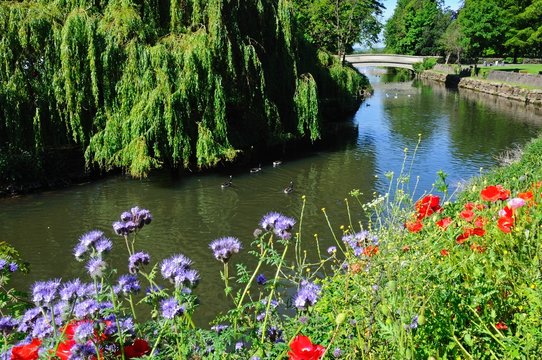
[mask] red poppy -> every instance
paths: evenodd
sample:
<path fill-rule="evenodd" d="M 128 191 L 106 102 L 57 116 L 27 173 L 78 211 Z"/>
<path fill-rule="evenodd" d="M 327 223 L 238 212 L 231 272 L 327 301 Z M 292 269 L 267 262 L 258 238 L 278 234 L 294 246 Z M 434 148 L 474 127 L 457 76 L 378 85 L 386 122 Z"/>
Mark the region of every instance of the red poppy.
<path fill-rule="evenodd" d="M 363 249 L 363 255 L 365 255 L 369 257 L 373 256 L 373 255 L 377 254 L 378 250 L 378 246 L 370 245 Z"/>
<path fill-rule="evenodd" d="M 475 236 L 479 236 L 481 237 L 485 235 L 485 230 L 482 228 L 476 227 L 478 228 L 466 228 L 463 233 L 456 238 L 456 243 L 460 244 L 464 243 L 469 237 L 475 235 Z"/>
<path fill-rule="evenodd" d="M 38 354 L 40 345 L 42 343 L 40 339 L 34 338 L 30 343 L 23 345 L 14 346 L 11 351 L 11 360 L 37 360 L 39 356 Z"/>
<path fill-rule="evenodd" d="M 474 220 L 474 224 L 476 228 L 483 228 L 487 222 L 487 219 L 484 218 L 480 216 L 479 216 Z"/>
<path fill-rule="evenodd" d="M 416 210 L 418 214 L 418 219 L 422 219 L 433 214 L 433 213 L 442 210 L 439 204 L 440 200 L 439 196 L 433 195 L 428 195 L 423 198 L 417 201 L 415 205 Z"/>
<path fill-rule="evenodd" d="M 500 321 L 501 322 L 499 322 L 494 326 L 499 330 L 508 330 L 508 327 L 504 322 Z"/>
<path fill-rule="evenodd" d="M 505 200 L 509 197 L 510 193 L 510 191 L 506 189 L 505 189 L 500 185 L 490 185 L 483 189 L 480 194 L 482 199 L 486 201 L 495 202 L 498 200 Z"/>
<path fill-rule="evenodd" d="M 125 355 L 128 359 L 137 358 L 147 354 L 151 351 L 151 349 L 147 341 L 137 338 L 139 339 L 135 339 L 132 345 L 124 346 L 124 353 Z"/>
<path fill-rule="evenodd" d="M 510 233 L 511 231 L 511 229 L 514 225 L 514 221 L 513 217 L 505 216 L 498 218 L 498 225 L 499 229 L 505 233 Z"/>
<path fill-rule="evenodd" d="M 423 227 L 423 223 L 419 220 L 415 220 L 417 221 L 407 221 L 405 224 L 405 226 L 410 232 L 415 233 L 421 231 Z"/>
<path fill-rule="evenodd" d="M 461 217 L 467 221 L 470 222 L 474 219 L 475 215 L 475 213 L 471 210 L 463 210 L 460 214 Z"/>
<path fill-rule="evenodd" d="M 444 249 L 443 248 L 440 252 L 441 255 L 444 256 L 448 256 L 449 254 L 448 250 Z"/>
<path fill-rule="evenodd" d="M 476 204 L 471 202 L 467 202 L 464 206 L 464 209 L 467 210 L 482 210 L 486 207 L 482 204 Z"/>
<path fill-rule="evenodd" d="M 321 358 L 325 351 L 324 346 L 312 344 L 311 340 L 307 337 L 302 335 L 297 335 L 294 339 L 290 344 L 291 351 L 288 350 L 289 360 L 317 360 Z"/>
<path fill-rule="evenodd" d="M 446 217 L 436 222 L 436 225 L 443 229 L 445 229 L 452 223 L 452 219 L 450 217 Z"/>
<path fill-rule="evenodd" d="M 68 360 L 71 354 L 71 350 L 74 345 L 76 344 L 75 340 L 71 339 L 67 339 L 59 344 L 57 349 L 56 356 L 62 360 Z"/>

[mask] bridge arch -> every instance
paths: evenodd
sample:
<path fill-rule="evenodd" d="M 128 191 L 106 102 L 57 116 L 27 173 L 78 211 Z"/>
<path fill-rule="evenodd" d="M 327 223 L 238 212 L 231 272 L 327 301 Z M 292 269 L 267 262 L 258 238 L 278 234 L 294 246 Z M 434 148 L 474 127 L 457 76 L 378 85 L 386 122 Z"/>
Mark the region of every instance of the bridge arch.
<path fill-rule="evenodd" d="M 346 55 L 344 60 L 353 65 L 375 66 L 384 67 L 392 67 L 405 68 L 413 71 L 413 64 L 423 62 L 427 58 L 431 58 L 431 56 L 418 56 L 408 55 L 386 54 L 354 54 L 350 55 Z"/>

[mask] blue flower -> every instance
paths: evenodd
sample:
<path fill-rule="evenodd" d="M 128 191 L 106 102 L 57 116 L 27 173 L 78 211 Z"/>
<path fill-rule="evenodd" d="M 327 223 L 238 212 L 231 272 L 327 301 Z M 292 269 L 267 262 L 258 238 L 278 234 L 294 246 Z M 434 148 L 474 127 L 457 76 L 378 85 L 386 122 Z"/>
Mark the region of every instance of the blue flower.
<path fill-rule="evenodd" d="M 264 274 L 259 274 L 258 276 L 257 274 L 256 280 L 257 284 L 261 285 L 265 285 L 265 284 L 267 281 L 266 276 L 265 278 Z"/>
<path fill-rule="evenodd" d="M 160 305 L 161 303 L 162 316 L 167 319 L 172 319 L 184 313 L 184 307 L 178 303 L 178 301 L 174 298 L 169 298 L 161 301 Z"/>
<path fill-rule="evenodd" d="M 6 336 L 14 330 L 18 325 L 19 324 L 17 320 L 9 316 L 1 318 L 0 319 L 0 333 L 1 333 L 5 336 Z"/>
<path fill-rule="evenodd" d="M 412 319 L 410 324 L 406 325 L 404 325 L 404 328 L 408 331 L 414 329 L 416 329 L 418 326 L 418 315 L 415 315 Z"/>
<path fill-rule="evenodd" d="M 79 244 L 87 248 L 93 247 L 96 242 L 104 237 L 104 233 L 102 231 L 96 230 L 92 230 L 82 235 L 79 240 Z"/>
<path fill-rule="evenodd" d="M 99 255 L 110 252 L 112 249 L 112 241 L 106 238 L 102 238 L 95 243 L 94 247 L 96 251 Z"/>
<path fill-rule="evenodd" d="M 129 257 L 129 263 L 128 267 L 130 274 L 134 274 L 138 272 L 141 265 L 148 265 L 150 261 L 150 255 L 146 253 L 142 252 L 139 252 L 135 253 Z"/>
<path fill-rule="evenodd" d="M 222 261 L 223 263 L 227 263 L 232 255 L 239 252 L 242 247 L 240 242 L 237 238 L 231 237 L 225 237 L 212 241 L 209 246 L 211 248 L 216 259 Z"/>
<path fill-rule="evenodd" d="M 91 278 L 95 279 L 103 276 L 103 273 L 107 267 L 107 263 L 104 261 L 99 257 L 95 258 L 90 258 L 90 259 L 87 263 L 86 267 L 87 271 Z"/>
<path fill-rule="evenodd" d="M 332 354 L 333 354 L 334 357 L 337 358 L 341 356 L 342 354 L 342 352 L 340 348 L 335 348 Z"/>
<path fill-rule="evenodd" d="M 63 300 L 68 301 L 75 299 L 83 292 L 82 285 L 79 279 L 74 279 L 74 280 L 64 283 L 61 287 L 59 291 L 60 298 Z"/>
<path fill-rule="evenodd" d="M 197 271 L 190 268 L 192 261 L 182 254 L 178 254 L 162 261 L 161 266 L 161 273 L 164 279 L 168 280 L 174 284 L 176 288 L 181 287 L 185 285 L 195 285 L 199 279 L 199 276 Z"/>
<path fill-rule="evenodd" d="M 23 316 L 20 320 L 19 325 L 17 329 L 19 332 L 23 332 L 25 333 L 29 331 L 34 325 L 35 320 L 42 314 L 41 309 L 36 307 L 37 308 L 32 308 L 26 311 Z"/>
<path fill-rule="evenodd" d="M 32 299 L 36 305 L 47 305 L 53 302 L 57 295 L 57 291 L 60 284 L 60 279 L 54 279 L 56 280 L 42 281 L 35 282 L 32 288 Z"/>
<path fill-rule="evenodd" d="M 225 330 L 230 326 L 223 324 L 219 324 L 211 327 L 211 330 L 213 330 L 220 334 L 220 333 Z"/>
<path fill-rule="evenodd" d="M 99 305 L 97 301 L 93 299 L 87 299 L 79 303 L 74 306 L 74 313 L 77 318 L 83 318 L 89 316 L 91 316 L 99 310 Z"/>
<path fill-rule="evenodd" d="M 327 253 L 330 255 L 331 255 L 335 254 L 337 250 L 336 246 L 331 246 L 327 249 Z"/>
<path fill-rule="evenodd" d="M 83 322 L 79 324 L 75 330 L 74 335 L 74 340 L 78 343 L 82 343 L 80 344 L 86 343 L 88 339 L 89 340 L 94 336 L 95 330 L 93 324 L 89 321 L 85 322 Z"/>
<path fill-rule="evenodd" d="M 113 228 L 116 234 L 121 236 L 125 236 L 140 229 L 145 225 L 149 224 L 152 220 L 152 216 L 148 209 L 141 209 L 137 206 L 136 206 L 132 208 L 131 207 L 130 212 L 123 212 L 120 217 L 121 221 L 116 222 L 113 224 Z"/>
<path fill-rule="evenodd" d="M 126 295 L 139 292 L 141 288 L 138 280 L 136 276 L 131 274 L 120 275 L 117 285 L 114 288 L 115 293 L 121 292 Z"/>
<path fill-rule="evenodd" d="M 301 286 L 296 296 L 294 301 L 294 305 L 300 310 L 307 310 L 308 306 L 312 306 L 317 302 L 320 292 L 320 286 L 316 285 L 305 280 L 300 283 Z"/>
<path fill-rule="evenodd" d="M 260 222 L 260 225 L 264 230 L 269 231 L 273 230 L 275 234 L 283 239 L 288 240 L 291 236 L 291 231 L 296 222 L 293 218 L 288 217 L 276 212 L 271 212 L 263 216 Z"/>
<path fill-rule="evenodd" d="M 94 345 L 90 343 L 81 344 L 75 343 L 71 349 L 71 352 L 69 358 L 71 360 L 85 360 L 91 357 L 96 355 L 96 351 Z"/>
<path fill-rule="evenodd" d="M 51 325 L 51 321 L 48 319 L 44 317 L 41 317 L 37 318 L 32 329 L 31 335 L 33 338 L 37 338 L 42 339 L 46 337 L 51 334 L 52 334 L 53 330 L 53 328 Z"/>

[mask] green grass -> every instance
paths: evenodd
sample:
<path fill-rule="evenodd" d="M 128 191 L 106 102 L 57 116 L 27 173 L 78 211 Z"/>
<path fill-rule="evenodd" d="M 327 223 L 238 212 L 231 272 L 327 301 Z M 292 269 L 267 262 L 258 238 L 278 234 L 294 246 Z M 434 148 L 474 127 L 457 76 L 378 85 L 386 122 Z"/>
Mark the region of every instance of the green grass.
<path fill-rule="evenodd" d="M 482 72 L 497 71 L 495 70 L 501 71 L 524 72 L 532 74 L 539 74 L 540 71 L 542 71 L 542 64 L 509 64 L 502 66 L 483 66 L 479 68 Z"/>

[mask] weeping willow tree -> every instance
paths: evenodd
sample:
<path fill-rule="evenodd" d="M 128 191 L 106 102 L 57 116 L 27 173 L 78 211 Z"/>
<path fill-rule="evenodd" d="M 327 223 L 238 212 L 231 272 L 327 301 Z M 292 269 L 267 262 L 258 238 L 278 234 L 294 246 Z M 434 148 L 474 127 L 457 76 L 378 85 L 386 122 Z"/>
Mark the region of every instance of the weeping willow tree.
<path fill-rule="evenodd" d="M 208 167 L 233 160 L 246 149 L 257 148 L 263 149 L 294 139 L 309 139 L 313 141 L 321 137 L 321 98 L 344 97 L 343 109 L 352 108 L 352 99 L 358 100 L 359 90 L 367 84 L 354 69 L 342 66 L 331 56 L 319 55 L 304 42 L 296 30 L 290 2 L 286 0 L 28 0 L 1 2 L 0 11 L 0 174 L 11 154 L 25 152 L 30 158 L 39 159 L 44 150 L 78 145 L 84 152 L 88 166 L 96 165 L 105 170 L 121 167 L 135 177 L 145 176 L 152 169 L 164 166 L 173 168 Z"/>

